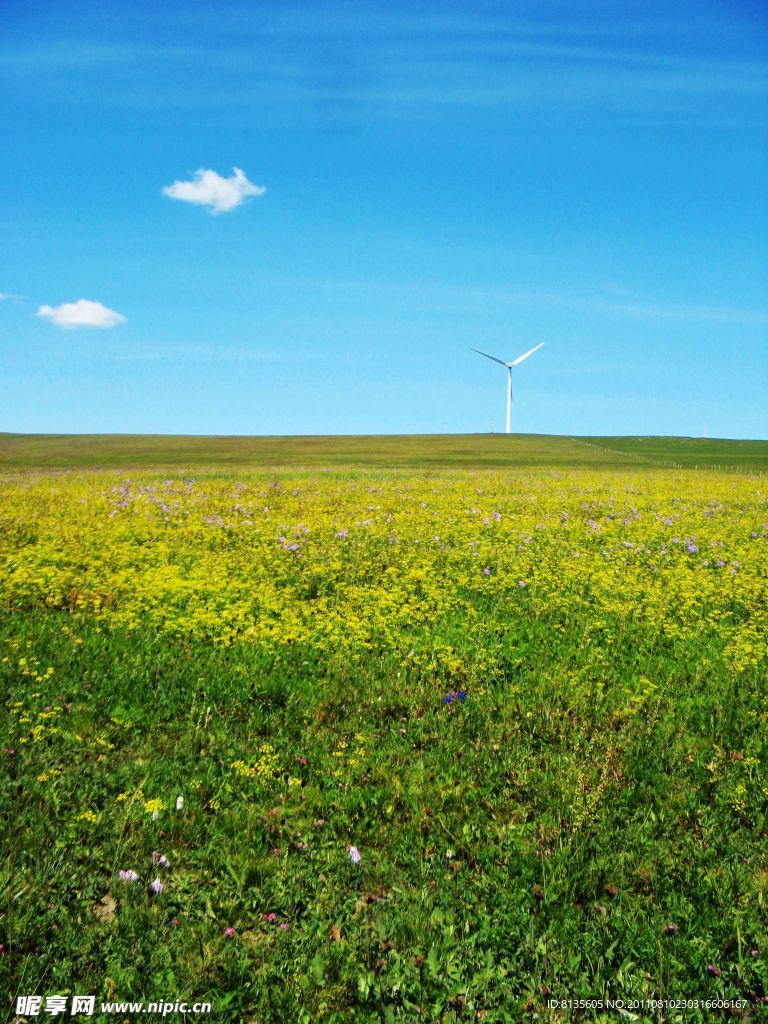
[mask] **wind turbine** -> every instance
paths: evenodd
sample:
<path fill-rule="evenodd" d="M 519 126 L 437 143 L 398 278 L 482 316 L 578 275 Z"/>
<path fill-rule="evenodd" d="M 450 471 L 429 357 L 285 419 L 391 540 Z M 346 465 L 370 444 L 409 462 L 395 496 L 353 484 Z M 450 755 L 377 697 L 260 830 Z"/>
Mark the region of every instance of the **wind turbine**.
<path fill-rule="evenodd" d="M 506 433 L 510 434 L 512 395 L 512 368 L 518 365 L 543 346 L 544 343 L 540 343 L 516 359 L 510 362 L 505 362 L 493 356 L 476 349 L 472 350 L 481 355 L 504 366 L 507 370 L 508 379 L 507 382 L 507 402 Z"/>

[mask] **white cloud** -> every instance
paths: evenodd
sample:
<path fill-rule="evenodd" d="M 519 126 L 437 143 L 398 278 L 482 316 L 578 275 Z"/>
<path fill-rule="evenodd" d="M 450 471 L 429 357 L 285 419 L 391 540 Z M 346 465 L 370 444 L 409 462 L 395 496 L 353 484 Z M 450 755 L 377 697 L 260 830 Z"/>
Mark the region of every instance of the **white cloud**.
<path fill-rule="evenodd" d="M 127 321 L 124 316 L 98 302 L 81 299 L 73 303 L 65 303 L 57 307 L 44 305 L 39 308 L 36 315 L 42 317 L 63 328 L 89 327 L 108 328 Z"/>
<path fill-rule="evenodd" d="M 213 214 L 230 211 L 243 203 L 246 197 L 265 194 L 267 188 L 251 183 L 240 168 L 233 167 L 234 175 L 229 178 L 224 178 L 214 171 L 201 168 L 196 171 L 192 181 L 176 181 L 171 185 L 163 188 L 163 194 L 171 198 L 198 205 L 208 206 Z"/>
<path fill-rule="evenodd" d="M 0 301 L 7 300 L 20 300 L 24 298 L 23 296 L 13 293 L 8 293 L 0 292 Z"/>

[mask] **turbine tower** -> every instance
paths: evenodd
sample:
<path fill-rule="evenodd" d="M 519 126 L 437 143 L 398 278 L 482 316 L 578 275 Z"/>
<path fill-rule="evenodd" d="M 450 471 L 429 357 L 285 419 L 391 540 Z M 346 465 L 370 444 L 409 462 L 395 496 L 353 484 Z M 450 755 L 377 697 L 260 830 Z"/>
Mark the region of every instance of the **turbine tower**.
<path fill-rule="evenodd" d="M 506 362 L 493 356 L 476 349 L 472 350 L 479 354 L 502 365 L 507 369 L 507 404 L 506 427 L 506 433 L 510 434 L 512 397 L 512 368 L 518 365 L 543 346 L 544 343 L 540 343 L 516 359 L 510 362 Z"/>

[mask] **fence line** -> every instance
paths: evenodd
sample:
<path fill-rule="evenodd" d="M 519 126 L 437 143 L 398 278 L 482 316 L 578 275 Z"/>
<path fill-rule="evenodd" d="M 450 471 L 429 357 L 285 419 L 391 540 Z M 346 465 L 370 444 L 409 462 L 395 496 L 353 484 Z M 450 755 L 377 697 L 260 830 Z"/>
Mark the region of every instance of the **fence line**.
<path fill-rule="evenodd" d="M 669 460 L 660 460 L 639 453 L 622 451 L 591 443 L 577 437 L 572 437 L 571 440 L 606 454 L 615 455 L 662 468 L 690 469 L 724 473 L 733 473 L 756 476 L 765 476 L 767 471 L 763 469 L 737 465 L 709 464 L 704 465 L 694 464 L 685 464 Z"/>

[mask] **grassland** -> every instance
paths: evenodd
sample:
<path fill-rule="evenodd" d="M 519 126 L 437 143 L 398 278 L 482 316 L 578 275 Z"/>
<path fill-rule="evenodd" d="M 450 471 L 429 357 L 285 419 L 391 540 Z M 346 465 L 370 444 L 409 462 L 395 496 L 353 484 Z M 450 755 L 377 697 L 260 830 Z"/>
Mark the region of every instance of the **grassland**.
<path fill-rule="evenodd" d="M 132 449 L 125 439 L 4 439 L 0 504 L 0 678 L 4 743 L 0 811 L 10 824 L 3 845 L 1 984 L 11 1015 L 18 995 L 96 994 L 98 1000 L 208 1000 L 221 1022 L 566 1021 L 627 1019 L 589 1007 L 588 999 L 619 999 L 641 1021 L 767 1020 L 768 752 L 767 631 L 768 501 L 758 442 L 717 449 L 718 472 L 658 468 L 646 459 L 702 465 L 708 443 L 617 439 L 483 438 L 355 439 L 144 439 Z"/>
<path fill-rule="evenodd" d="M 710 439 L 629 437 L 596 437 L 574 438 L 565 436 L 504 434 L 371 436 L 215 437 L 151 435 L 29 435 L 0 433 L 0 469 L 125 468 L 129 469 L 166 468 L 302 468 L 408 468 L 503 469 L 556 467 L 581 468 L 621 468 L 657 465 L 685 468 L 709 468 L 759 472 L 768 470 L 768 441 L 739 441 Z"/>

